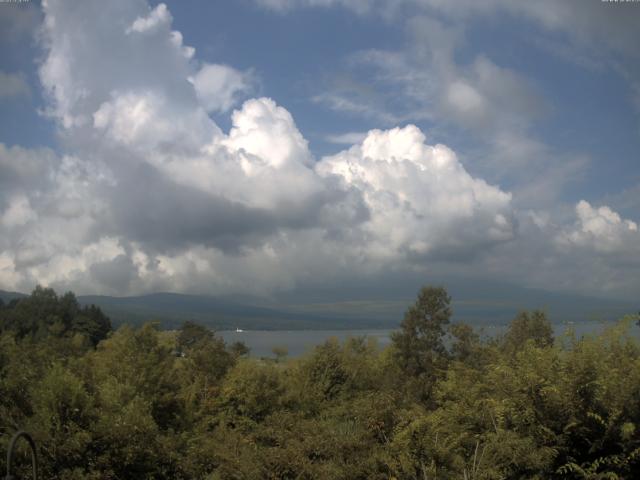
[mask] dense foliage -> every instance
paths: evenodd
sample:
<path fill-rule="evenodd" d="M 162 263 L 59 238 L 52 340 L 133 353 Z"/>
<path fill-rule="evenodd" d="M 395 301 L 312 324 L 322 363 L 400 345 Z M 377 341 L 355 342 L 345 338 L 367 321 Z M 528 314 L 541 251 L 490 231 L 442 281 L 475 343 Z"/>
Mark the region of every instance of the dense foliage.
<path fill-rule="evenodd" d="M 39 446 L 44 478 L 75 479 L 189 479 L 391 479 L 640 478 L 640 345 L 628 333 L 636 317 L 628 317 L 598 336 L 577 338 L 570 333 L 556 340 L 543 312 L 524 312 L 516 317 L 504 337 L 484 341 L 470 326 L 450 323 L 450 298 L 443 288 L 426 287 L 408 312 L 390 347 L 382 351 L 371 339 L 353 338 L 342 344 L 330 340 L 300 359 L 286 359 L 286 352 L 279 352 L 276 359 L 250 359 L 242 345 L 229 346 L 204 327 L 187 322 L 180 332 L 162 332 L 152 324 L 105 333 L 109 321 L 99 312 L 78 307 L 71 293 L 59 298 L 52 291 L 37 289 L 30 298 L 0 307 L 0 448 L 5 449 L 10 435 L 20 427 L 32 432 Z"/>
<path fill-rule="evenodd" d="M 76 342 L 81 337 L 95 346 L 99 341 L 104 339 L 111 330 L 111 324 L 109 318 L 95 305 L 81 307 L 73 293 L 69 292 L 60 297 L 51 289 L 38 286 L 29 297 L 12 299 L 6 306 L 0 299 L 0 332 L 11 332 L 18 339 L 40 340 L 49 337 L 63 338 L 76 336 Z"/>

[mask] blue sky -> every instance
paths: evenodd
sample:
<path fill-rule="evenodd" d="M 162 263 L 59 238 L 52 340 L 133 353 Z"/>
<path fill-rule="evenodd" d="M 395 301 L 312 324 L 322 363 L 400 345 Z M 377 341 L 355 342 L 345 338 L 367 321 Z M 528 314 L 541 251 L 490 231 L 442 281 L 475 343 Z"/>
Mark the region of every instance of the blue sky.
<path fill-rule="evenodd" d="M 521 286 L 616 298 L 636 298 L 640 287 L 640 164 L 640 56 L 638 52 L 640 5 L 632 3 L 585 1 L 518 3 L 502 0 L 443 2 L 436 0 L 273 0 L 154 2 L 89 2 L 70 11 L 67 2 L 0 4 L 3 47 L 0 51 L 0 237 L 0 289 L 29 290 L 37 282 L 87 293 L 127 294 L 161 290 L 265 295 L 332 284 L 382 285 L 388 276 L 441 281 L 503 281 Z"/>

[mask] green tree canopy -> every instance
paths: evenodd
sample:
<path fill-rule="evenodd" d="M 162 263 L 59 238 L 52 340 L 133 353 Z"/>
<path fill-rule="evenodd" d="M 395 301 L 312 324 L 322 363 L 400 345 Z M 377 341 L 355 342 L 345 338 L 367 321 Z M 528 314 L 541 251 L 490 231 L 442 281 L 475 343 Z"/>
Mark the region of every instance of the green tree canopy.
<path fill-rule="evenodd" d="M 8 331 L 20 338 L 42 339 L 50 336 L 60 338 L 70 338 L 78 334 L 84 335 L 95 346 L 100 341 L 106 338 L 111 330 L 111 321 L 98 307 L 93 305 L 81 307 L 75 295 L 70 291 L 59 297 L 53 289 L 37 286 L 31 295 L 11 302 L 5 307 L 0 310 L 0 331 Z"/>
<path fill-rule="evenodd" d="M 340 342 L 332 338 L 300 359 L 241 358 L 242 349 L 228 345 L 208 328 L 187 322 L 181 331 L 160 331 L 156 323 L 135 328 L 124 325 L 93 348 L 79 331 L 84 310 L 71 293 L 58 297 L 52 290 L 40 289 L 27 301 L 17 300 L 0 311 L 3 320 L 21 320 L 16 311 L 36 320 L 21 337 L 12 328 L 0 332 L 0 453 L 5 453 L 11 435 L 20 428 L 32 433 L 39 449 L 43 478 L 104 480 L 149 478 L 157 480 L 266 478 L 275 480 L 320 478 L 349 480 L 470 479 L 640 479 L 640 342 L 630 331 L 638 317 L 630 316 L 597 335 L 570 336 L 554 345 L 549 323 L 541 312 L 523 313 L 515 318 L 504 337 L 497 340 L 483 340 L 468 324 L 447 325 L 451 315 L 450 298 L 442 287 L 425 287 L 407 313 L 390 346 L 381 349 L 372 338 L 356 337 Z M 14 473 L 17 478 L 29 478 L 28 459 L 21 449 Z M 6 469 L 5 456 L 0 455 L 0 472 Z M 3 316 L 9 309 L 15 317 Z"/>
<path fill-rule="evenodd" d="M 449 323 L 452 312 L 450 306 L 451 298 L 443 287 L 424 286 L 420 291 L 416 302 L 407 311 L 401 324 L 401 330 L 392 334 L 392 340 L 395 350 L 395 358 L 401 370 L 407 375 L 414 378 L 414 385 L 418 388 L 420 396 L 424 399 L 428 398 L 432 387 L 435 380 L 446 366 L 447 352 L 444 343 L 445 328 Z"/>
<path fill-rule="evenodd" d="M 515 352 L 521 350 L 527 341 L 531 341 L 538 347 L 547 347 L 553 345 L 554 341 L 553 328 L 546 315 L 543 311 L 536 310 L 532 312 L 521 312 L 513 319 L 503 340 L 505 349 L 510 352 Z"/>

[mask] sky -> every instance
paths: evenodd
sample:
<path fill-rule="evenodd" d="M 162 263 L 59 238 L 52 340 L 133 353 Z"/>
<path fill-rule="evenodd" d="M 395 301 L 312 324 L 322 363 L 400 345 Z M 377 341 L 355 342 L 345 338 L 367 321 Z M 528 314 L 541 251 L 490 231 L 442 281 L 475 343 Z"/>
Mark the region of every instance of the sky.
<path fill-rule="evenodd" d="M 493 283 L 612 299 L 637 300 L 640 284 L 640 3 L 593 0 L 517 2 L 509 0 L 309 0 L 167 1 L 127 0 L 70 2 L 49 0 L 0 3 L 0 290 L 30 291 L 37 283 L 82 294 L 130 295 L 161 291 L 272 296 L 288 292 L 323 291 L 328 299 L 350 288 L 377 292 L 419 283 L 481 285 Z"/>

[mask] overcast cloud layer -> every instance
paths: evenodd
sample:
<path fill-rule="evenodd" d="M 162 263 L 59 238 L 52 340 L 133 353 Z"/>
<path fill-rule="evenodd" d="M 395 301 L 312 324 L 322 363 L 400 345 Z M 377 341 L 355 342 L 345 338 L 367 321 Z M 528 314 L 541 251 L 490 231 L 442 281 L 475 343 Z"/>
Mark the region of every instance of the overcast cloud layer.
<path fill-rule="evenodd" d="M 531 18 L 550 29 L 566 29 L 577 46 L 601 35 L 608 26 L 593 22 L 588 9 L 576 19 L 552 1 L 548 4 L 559 16 L 550 18 L 543 7 L 510 7 L 508 2 L 486 2 L 485 7 L 449 8 L 442 2 L 408 2 L 426 10 L 405 25 L 414 45 L 403 51 L 364 50 L 346 59 L 350 69 L 373 68 L 375 82 L 404 106 L 393 111 L 364 112 L 379 119 L 381 129 L 333 135 L 336 153 L 316 159 L 286 105 L 286 99 L 252 98 L 260 81 L 255 71 L 199 60 L 198 52 L 188 44 L 188 32 L 174 31 L 172 13 L 164 3 L 152 7 L 144 0 L 84 1 L 71 8 L 60 0 L 43 1 L 44 20 L 38 37 L 43 54 L 38 73 L 47 108 L 42 112 L 58 129 L 60 149 L 0 145 L 0 285 L 1 289 L 29 291 L 37 282 L 82 293 L 127 294 L 157 291 L 265 294 L 345 278 L 370 278 L 388 271 L 424 272 L 425 278 L 452 275 L 499 278 L 522 285 L 633 299 L 640 288 L 640 234 L 637 224 L 606 205 L 582 199 L 572 205 L 557 202 L 562 190 L 587 164 L 583 156 L 557 152 L 534 135 L 532 125 L 549 108 L 540 92 L 522 75 L 481 55 L 459 63 L 455 49 L 465 36 L 449 19 L 502 9 Z M 477 152 L 475 175 L 460 160 L 455 145 L 438 144 L 412 122 L 423 118 L 457 126 L 485 139 L 487 147 Z M 340 111 L 370 107 L 339 90 L 316 92 L 312 101 Z M 0 72 L 0 96 L 30 96 L 30 89 L 20 74 Z M 294 8 L 327 7 L 341 2 L 261 0 L 262 6 L 285 15 Z M 626 54 L 627 31 L 623 20 L 607 47 Z M 377 2 L 345 2 L 360 15 L 376 15 Z M 224 130 L 213 120 L 216 114 L 229 117 L 230 127 Z M 397 15 L 390 7 L 383 15 Z M 428 16 L 439 10 L 439 20 Z"/>

